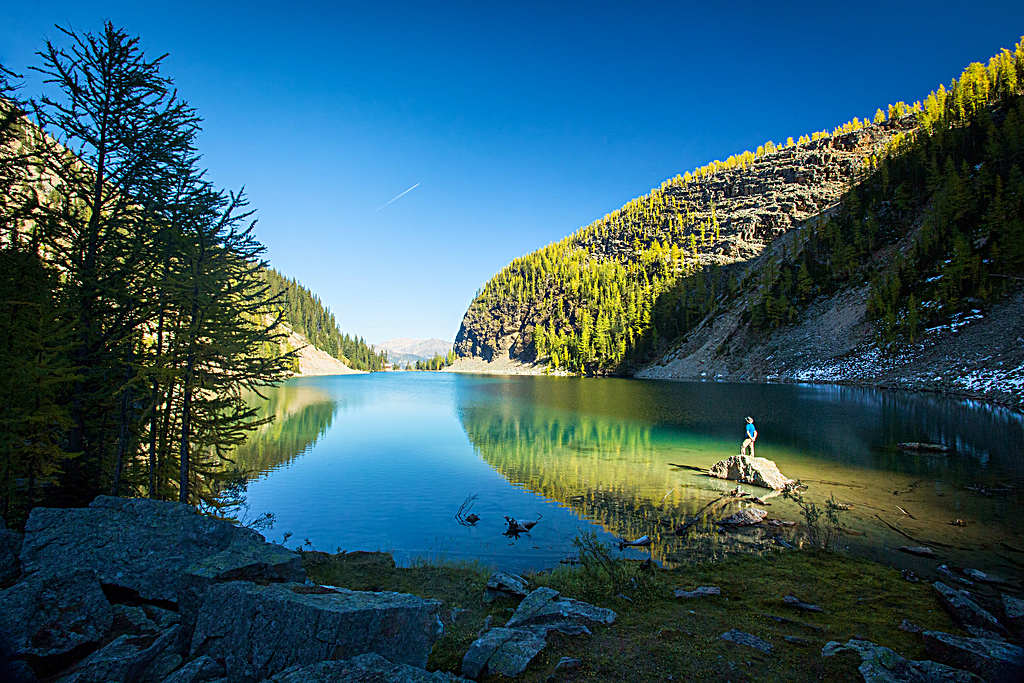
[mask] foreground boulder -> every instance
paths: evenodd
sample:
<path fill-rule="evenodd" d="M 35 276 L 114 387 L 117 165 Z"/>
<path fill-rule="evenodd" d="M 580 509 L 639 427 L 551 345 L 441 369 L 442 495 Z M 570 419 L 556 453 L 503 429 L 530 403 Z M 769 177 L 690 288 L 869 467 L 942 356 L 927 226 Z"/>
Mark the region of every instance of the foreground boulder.
<path fill-rule="evenodd" d="M 926 631 L 922 634 L 928 655 L 958 667 L 969 669 L 977 673 L 989 681 L 1018 681 L 1024 679 L 1024 649 L 1018 646 L 998 639 L 961 637 L 937 631 Z"/>
<path fill-rule="evenodd" d="M 930 683 L 934 681 L 947 681 L 961 683 L 981 683 L 981 679 L 969 672 L 957 669 L 929 660 L 907 660 L 889 648 L 865 640 L 849 639 L 845 645 L 835 641 L 830 641 L 823 647 L 822 657 L 830 657 L 842 652 L 850 651 L 860 655 L 862 662 L 858 669 L 866 683 Z"/>
<path fill-rule="evenodd" d="M 20 555 L 22 571 L 26 574 L 42 571 L 64 575 L 79 569 L 92 569 L 102 584 L 130 590 L 146 600 L 175 602 L 194 564 L 200 575 L 218 580 L 239 579 L 278 581 L 304 581 L 305 575 L 299 555 L 267 541 L 255 531 L 196 513 L 190 506 L 172 502 L 99 496 L 86 508 L 63 509 L 37 508 L 32 511 L 26 524 Z"/>
<path fill-rule="evenodd" d="M 942 603 L 953 618 L 966 628 L 972 627 L 999 634 L 1004 633 L 1005 629 L 995 617 L 976 602 L 968 591 L 951 587 L 941 582 L 937 581 L 932 584 L 938 593 Z"/>
<path fill-rule="evenodd" d="M 140 636 L 129 634 L 120 636 L 101 649 L 93 653 L 77 664 L 71 672 L 60 679 L 60 683 L 104 683 L 108 681 L 126 681 L 149 680 L 166 675 L 167 671 L 154 672 L 157 675 L 146 675 L 151 666 L 158 657 L 174 647 L 178 638 L 180 627 L 175 627 L 156 636 Z"/>
<path fill-rule="evenodd" d="M 591 634 L 587 625 L 612 624 L 617 618 L 615 611 L 568 598 L 562 598 L 558 591 L 543 586 L 527 594 L 505 627 L 489 628 L 472 644 L 463 659 L 462 670 L 464 675 L 475 679 L 488 672 L 508 677 L 519 676 L 546 645 L 548 635 L 552 630 L 568 635 Z"/>
<path fill-rule="evenodd" d="M 269 679 L 275 683 L 332 683 L 339 681 L 362 683 L 442 683 L 464 680 L 443 672 L 433 672 L 403 664 L 395 664 L 375 653 L 368 653 L 350 659 L 338 661 L 326 661 L 302 667 L 292 667 Z"/>
<path fill-rule="evenodd" d="M 226 664 L 228 678 L 265 679 L 293 666 L 308 666 L 324 660 L 345 659 L 370 652 L 386 655 L 395 663 L 424 667 L 434 642 L 440 637 L 443 628 L 437 614 L 442 603 L 405 594 L 361 592 L 291 583 L 260 585 L 250 582 L 236 581 L 213 585 L 206 591 L 196 619 L 190 650 L 190 657 L 207 655 Z"/>
<path fill-rule="evenodd" d="M 12 658 L 38 660 L 72 653 L 100 642 L 112 625 L 113 618 L 112 609 L 93 573 L 88 571 L 77 571 L 61 576 L 37 575 L 25 579 L 0 593 L 0 643 Z"/>
<path fill-rule="evenodd" d="M 526 596 L 528 589 L 528 585 L 525 579 L 517 575 L 505 572 L 499 571 L 494 573 L 489 577 L 485 589 L 485 602 L 491 602 L 499 598 L 509 598 L 520 599 Z"/>
<path fill-rule="evenodd" d="M 737 481 L 775 490 L 786 490 L 794 486 L 797 482 L 782 475 L 774 461 L 765 458 L 742 455 L 736 455 L 719 461 L 712 466 L 709 471 L 710 476 Z"/>

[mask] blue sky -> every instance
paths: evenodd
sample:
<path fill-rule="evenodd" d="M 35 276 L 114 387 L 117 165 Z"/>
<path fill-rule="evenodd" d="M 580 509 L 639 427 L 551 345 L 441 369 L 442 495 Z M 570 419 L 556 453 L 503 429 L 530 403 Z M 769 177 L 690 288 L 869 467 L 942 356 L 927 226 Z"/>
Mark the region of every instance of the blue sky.
<path fill-rule="evenodd" d="M 61 40 L 53 24 L 97 31 L 105 18 L 140 36 L 147 53 L 170 53 L 164 69 L 205 119 L 201 148 L 213 179 L 229 189 L 245 185 L 260 218 L 257 230 L 273 265 L 316 291 L 335 313 L 343 329 L 376 341 L 399 336 L 453 338 L 476 289 L 511 259 L 560 238 L 674 175 L 715 158 L 868 115 L 892 101 L 917 99 L 964 67 L 1012 44 L 1024 33 L 1024 2 L 845 3 L 833 9 L 818 3 L 465 3 L 244 3 L 75 2 L 15 2 L 0 25 L 0 64 L 23 72 L 45 39 Z M 414 190 L 382 209 L 393 196 L 418 183 Z M 30 82 L 24 94 L 37 94 L 40 86 Z"/>

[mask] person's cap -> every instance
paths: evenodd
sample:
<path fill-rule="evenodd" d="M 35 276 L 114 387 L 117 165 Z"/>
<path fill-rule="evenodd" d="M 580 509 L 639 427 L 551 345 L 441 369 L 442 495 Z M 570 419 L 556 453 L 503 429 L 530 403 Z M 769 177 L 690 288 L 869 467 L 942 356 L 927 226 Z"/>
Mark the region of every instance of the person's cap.
<path fill-rule="evenodd" d="M 754 421 L 753 418 L 748 416 L 747 418 L 746 416 L 746 421 L 751 423 Z"/>

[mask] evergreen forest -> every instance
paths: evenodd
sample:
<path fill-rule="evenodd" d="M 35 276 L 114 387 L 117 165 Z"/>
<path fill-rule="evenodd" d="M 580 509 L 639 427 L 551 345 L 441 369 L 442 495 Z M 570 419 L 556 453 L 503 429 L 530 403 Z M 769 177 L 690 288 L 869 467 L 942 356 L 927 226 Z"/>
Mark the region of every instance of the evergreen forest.
<path fill-rule="evenodd" d="M 0 516 L 18 525 L 34 504 L 83 505 L 100 493 L 174 499 L 216 511 L 224 462 L 249 433 L 263 424 L 250 397 L 285 378 L 296 368 L 296 351 L 287 345 L 288 321 L 331 354 L 364 369 L 378 369 L 384 362 L 360 340 L 340 333 L 330 313 L 306 289 L 266 268 L 265 249 L 254 236 L 255 215 L 242 192 L 218 188 L 207 178 L 196 143 L 202 127 L 199 113 L 180 97 L 171 78 L 161 72 L 163 58 L 146 54 L 137 38 L 107 22 L 99 32 L 60 31 L 58 40 L 45 42 L 32 68 L 44 81 L 42 96 L 23 99 L 20 75 L 0 66 L 0 419 Z"/>

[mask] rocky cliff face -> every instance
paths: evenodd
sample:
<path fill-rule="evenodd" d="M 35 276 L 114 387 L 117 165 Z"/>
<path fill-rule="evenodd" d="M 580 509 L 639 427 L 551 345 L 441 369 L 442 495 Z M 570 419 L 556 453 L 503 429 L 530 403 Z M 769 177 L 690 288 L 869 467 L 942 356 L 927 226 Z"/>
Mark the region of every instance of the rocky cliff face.
<path fill-rule="evenodd" d="M 831 208 L 861 173 L 870 157 L 881 154 L 894 135 L 914 129 L 915 117 L 911 116 L 787 147 L 687 180 L 678 176 L 602 220 L 579 231 L 558 245 L 572 258 L 582 257 L 583 262 L 616 262 L 629 269 L 629 278 L 657 278 L 644 263 L 653 244 L 678 248 L 693 266 L 747 261 L 758 256 L 771 241 L 807 219 Z M 568 297 L 562 272 L 538 277 L 535 294 L 519 297 L 487 297 L 487 288 L 468 308 L 455 341 L 455 353 L 461 358 L 529 362 L 535 360 L 534 331 L 537 324 L 549 319 L 552 308 L 561 305 L 570 312 L 580 303 Z M 675 275 L 669 271 L 662 281 L 671 281 Z"/>

